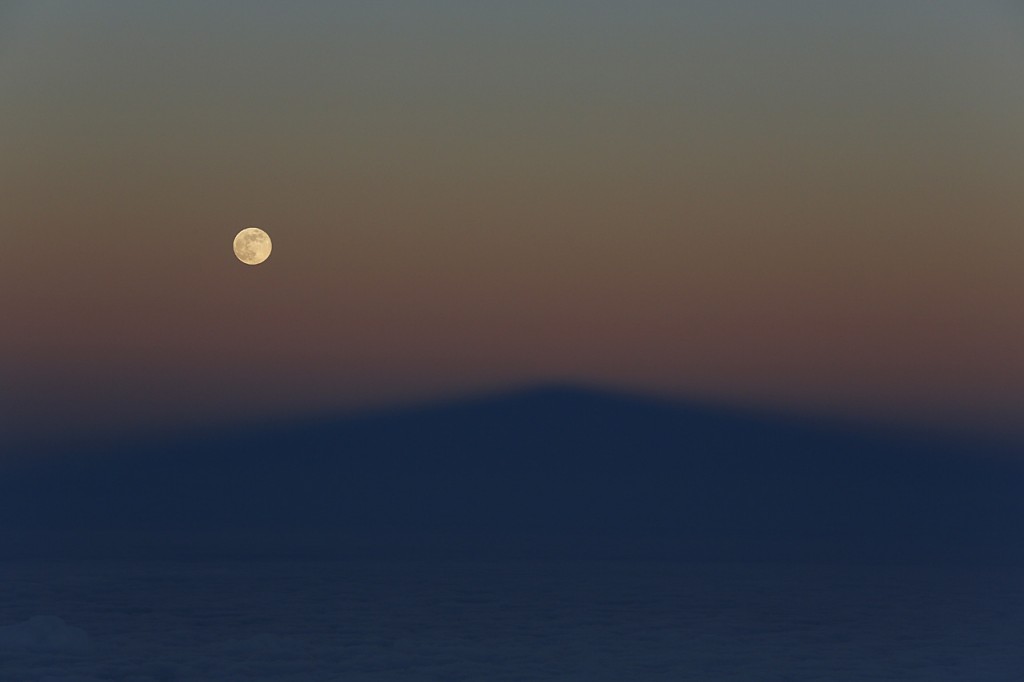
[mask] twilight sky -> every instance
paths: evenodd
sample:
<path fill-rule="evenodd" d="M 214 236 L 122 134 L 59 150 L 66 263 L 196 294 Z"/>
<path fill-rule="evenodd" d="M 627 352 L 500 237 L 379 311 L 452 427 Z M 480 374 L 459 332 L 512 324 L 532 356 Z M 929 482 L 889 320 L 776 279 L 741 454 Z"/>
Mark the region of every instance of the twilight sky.
<path fill-rule="evenodd" d="M 364 406 L 547 381 L 595 383 L 735 403 L 887 419 L 921 419 L 1013 430 L 1024 421 L 1024 11 L 1015 0 L 604 2 L 91 2 L 34 0 L 0 3 L 0 429 L 34 438 L 56 430 L 124 428 Z M 275 239 L 272 259 L 256 269 L 238 264 L 230 250 L 236 231 L 260 225 Z"/>

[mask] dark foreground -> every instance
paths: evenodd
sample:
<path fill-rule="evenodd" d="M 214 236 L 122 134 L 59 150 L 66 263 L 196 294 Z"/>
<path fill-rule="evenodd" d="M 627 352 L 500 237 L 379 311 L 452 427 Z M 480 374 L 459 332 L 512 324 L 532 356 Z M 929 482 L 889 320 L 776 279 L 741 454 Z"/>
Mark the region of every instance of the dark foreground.
<path fill-rule="evenodd" d="M 5 682 L 200 681 L 525 680 L 658 680 L 841 681 L 846 680 L 1009 681 L 1024 671 L 1024 573 L 1019 569 L 872 567 L 587 562 L 495 564 L 288 562 L 95 563 L 0 563 L 0 678 Z"/>

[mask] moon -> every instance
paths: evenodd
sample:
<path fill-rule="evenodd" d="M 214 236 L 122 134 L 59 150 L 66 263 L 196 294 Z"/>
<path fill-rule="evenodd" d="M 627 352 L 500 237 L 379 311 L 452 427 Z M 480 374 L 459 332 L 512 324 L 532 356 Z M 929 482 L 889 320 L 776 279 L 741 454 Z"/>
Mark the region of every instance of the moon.
<path fill-rule="evenodd" d="M 268 234 L 260 228 L 254 227 L 249 227 L 240 231 L 234 238 L 233 247 L 236 257 L 243 263 L 250 265 L 259 265 L 268 259 L 272 250 L 272 243 Z"/>

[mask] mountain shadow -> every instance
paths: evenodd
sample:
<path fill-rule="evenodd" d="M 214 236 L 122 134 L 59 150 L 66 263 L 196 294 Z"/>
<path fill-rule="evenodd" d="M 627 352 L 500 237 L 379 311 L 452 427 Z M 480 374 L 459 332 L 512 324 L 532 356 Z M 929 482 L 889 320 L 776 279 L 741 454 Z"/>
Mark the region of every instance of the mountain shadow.
<path fill-rule="evenodd" d="M 1024 451 L 1014 446 L 934 437 L 571 388 L 545 388 L 362 415 L 209 429 L 167 438 L 144 438 L 0 471 L 1 557 L 191 558 L 218 557 L 666 559 L 704 561 L 938 562 L 1024 563 Z"/>

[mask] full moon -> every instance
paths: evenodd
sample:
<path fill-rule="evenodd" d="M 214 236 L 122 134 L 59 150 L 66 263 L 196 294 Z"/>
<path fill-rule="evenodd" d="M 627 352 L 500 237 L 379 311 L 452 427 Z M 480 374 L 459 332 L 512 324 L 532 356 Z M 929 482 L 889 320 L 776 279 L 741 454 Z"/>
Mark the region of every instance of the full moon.
<path fill-rule="evenodd" d="M 243 263 L 250 265 L 259 265 L 269 258 L 272 248 L 272 243 L 268 234 L 260 228 L 250 227 L 240 231 L 234 239 L 233 247 L 236 257 Z"/>

